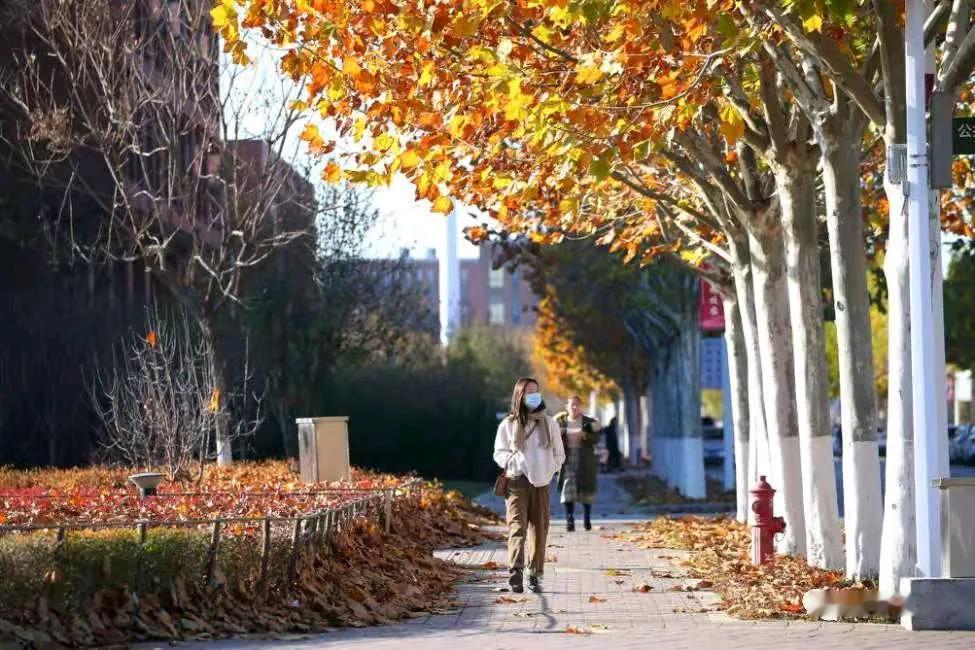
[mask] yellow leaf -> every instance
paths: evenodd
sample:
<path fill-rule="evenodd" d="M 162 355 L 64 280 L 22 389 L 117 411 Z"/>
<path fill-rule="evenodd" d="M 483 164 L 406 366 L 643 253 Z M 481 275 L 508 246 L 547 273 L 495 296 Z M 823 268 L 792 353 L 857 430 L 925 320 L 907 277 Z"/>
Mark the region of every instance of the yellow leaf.
<path fill-rule="evenodd" d="M 813 14 L 804 20 L 803 23 L 804 28 L 809 32 L 822 32 L 823 18 L 817 14 Z"/>
<path fill-rule="evenodd" d="M 453 204 L 451 199 L 445 196 L 439 196 L 433 203 L 432 211 L 436 213 L 448 214 L 453 210 Z"/>
<path fill-rule="evenodd" d="M 432 82 L 433 78 L 434 63 L 432 61 L 425 64 L 422 70 L 421 75 L 418 81 L 418 85 L 422 87 L 428 85 Z"/>
<path fill-rule="evenodd" d="M 726 105 L 719 111 L 720 123 L 720 130 L 729 145 L 732 146 L 744 135 L 745 125 L 737 109 L 730 105 Z"/>
<path fill-rule="evenodd" d="M 362 138 L 364 133 L 367 126 L 367 119 L 363 116 L 357 119 L 354 126 L 354 140 L 358 143 Z"/>
<path fill-rule="evenodd" d="M 614 27 L 606 36 L 604 40 L 611 43 L 618 41 L 625 33 L 625 25 L 621 23 L 617 23 Z"/>
<path fill-rule="evenodd" d="M 343 59 L 342 72 L 348 75 L 354 77 L 361 72 L 361 68 L 355 57 L 347 56 Z"/>
<path fill-rule="evenodd" d="M 221 0 L 221 2 L 210 11 L 212 25 L 215 29 L 219 30 L 237 20 L 237 12 L 233 0 Z"/>
<path fill-rule="evenodd" d="M 404 169 L 411 169 L 417 167 L 421 160 L 419 155 L 412 149 L 408 149 L 400 155 L 399 159 L 400 166 Z"/>
<path fill-rule="evenodd" d="M 380 152 L 384 152 L 388 150 L 394 145 L 395 141 L 394 137 L 387 133 L 384 133 L 373 140 L 373 149 Z"/>
<path fill-rule="evenodd" d="M 599 67 L 593 66 L 583 66 L 577 68 L 576 76 L 575 79 L 577 83 L 588 84 L 595 83 L 603 76 L 603 72 Z"/>

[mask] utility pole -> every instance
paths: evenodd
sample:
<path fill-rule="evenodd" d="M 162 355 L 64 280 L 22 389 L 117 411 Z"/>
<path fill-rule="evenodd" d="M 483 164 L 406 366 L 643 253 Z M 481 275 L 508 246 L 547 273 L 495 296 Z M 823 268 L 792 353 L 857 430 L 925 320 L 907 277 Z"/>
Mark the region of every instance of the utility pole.
<path fill-rule="evenodd" d="M 932 269 L 931 217 L 926 118 L 926 54 L 924 40 L 924 24 L 927 14 L 925 0 L 906 0 L 905 52 L 906 56 L 907 195 L 910 279 L 911 356 L 913 372 L 913 411 L 917 552 L 918 575 L 922 577 L 936 577 L 940 575 L 941 547 L 941 520 L 937 489 L 932 486 L 932 480 L 944 475 L 943 471 L 941 438 L 946 434 L 939 427 L 939 400 L 945 400 L 943 387 L 944 377 L 943 357 L 938 369 L 939 346 L 933 338 L 943 329 L 935 324 L 935 306 L 941 302 L 933 299 L 931 275 Z"/>

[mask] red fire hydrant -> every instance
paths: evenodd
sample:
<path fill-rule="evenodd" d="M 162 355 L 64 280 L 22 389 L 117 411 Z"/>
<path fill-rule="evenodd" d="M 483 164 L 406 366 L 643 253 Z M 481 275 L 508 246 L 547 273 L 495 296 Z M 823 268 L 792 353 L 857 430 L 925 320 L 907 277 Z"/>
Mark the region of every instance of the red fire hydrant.
<path fill-rule="evenodd" d="M 774 553 L 774 535 L 785 531 L 785 523 L 782 517 L 773 516 L 773 498 L 775 491 L 766 481 L 766 476 L 760 476 L 758 483 L 750 492 L 752 496 L 751 508 L 755 516 L 752 532 L 752 563 L 758 565 L 768 561 Z"/>

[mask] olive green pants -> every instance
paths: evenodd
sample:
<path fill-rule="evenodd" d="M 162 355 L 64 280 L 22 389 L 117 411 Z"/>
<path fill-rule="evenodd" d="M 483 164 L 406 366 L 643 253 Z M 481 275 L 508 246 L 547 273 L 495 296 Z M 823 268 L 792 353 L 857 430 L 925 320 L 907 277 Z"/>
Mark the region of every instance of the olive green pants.
<path fill-rule="evenodd" d="M 508 554 L 509 570 L 523 570 L 526 566 L 526 544 L 527 546 L 527 567 L 530 574 L 540 575 L 543 573 L 550 516 L 549 486 L 534 487 L 525 476 L 508 481 L 506 503 L 508 534 Z"/>

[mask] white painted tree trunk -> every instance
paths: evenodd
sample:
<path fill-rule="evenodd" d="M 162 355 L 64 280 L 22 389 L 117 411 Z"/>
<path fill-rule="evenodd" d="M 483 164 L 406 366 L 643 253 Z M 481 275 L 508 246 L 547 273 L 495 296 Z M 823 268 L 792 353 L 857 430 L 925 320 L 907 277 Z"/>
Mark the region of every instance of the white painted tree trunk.
<path fill-rule="evenodd" d="M 730 404 L 733 428 L 736 498 L 736 519 L 743 524 L 747 521 L 749 506 L 748 455 L 749 435 L 748 384 L 748 364 L 742 327 L 740 310 L 737 298 L 734 292 L 728 292 L 724 295 L 725 339 L 727 352 L 730 398 L 725 403 Z"/>
<path fill-rule="evenodd" d="M 689 498 L 702 499 L 706 497 L 706 486 L 703 453 L 703 443 L 701 423 L 701 376 L 700 355 L 701 337 L 699 295 L 700 280 L 689 274 L 683 274 L 677 281 L 682 287 L 680 293 L 683 305 L 682 312 L 683 322 L 677 342 L 679 353 L 677 357 L 677 375 L 679 390 L 679 410 L 681 421 L 678 452 L 680 469 L 676 485 L 683 495 Z"/>
<path fill-rule="evenodd" d="M 806 557 L 810 565 L 835 570 L 843 565 L 843 553 L 833 459 L 832 438 L 829 420 L 829 395 L 826 362 L 815 195 L 815 160 L 796 155 L 790 157 L 791 166 L 776 166 L 775 175 L 780 198 L 786 257 L 788 300 L 792 336 L 797 423 L 802 473 L 802 492 L 806 530 Z"/>
<path fill-rule="evenodd" d="M 879 584 L 882 598 L 898 593 L 901 577 L 914 577 L 917 557 L 914 488 L 914 447 L 912 417 L 912 405 L 907 217 L 903 193 L 898 185 L 885 184 L 890 212 L 889 236 L 884 267 L 888 288 L 888 358 L 889 386 L 886 425 L 887 433 L 884 515 L 879 563 Z"/>
<path fill-rule="evenodd" d="M 819 139 L 823 155 L 822 159 L 838 347 L 843 455 L 844 513 L 846 540 L 846 574 L 852 577 L 874 577 L 879 571 L 882 505 L 879 457 L 876 437 L 877 413 L 868 289 L 866 282 L 866 258 L 859 175 L 860 151 L 848 143 L 859 140 L 860 130 L 847 119 L 834 118 L 833 123 L 840 128 L 838 133 L 824 132 Z"/>
<path fill-rule="evenodd" d="M 700 327 L 697 308 L 696 292 L 681 292 L 683 324 L 670 344 L 654 354 L 650 385 L 652 429 L 653 471 L 688 498 L 702 498 L 706 496 L 700 417 Z M 679 282 L 697 283 L 695 278 L 683 279 Z"/>
<path fill-rule="evenodd" d="M 786 519 L 786 531 L 778 540 L 778 551 L 783 554 L 806 556 L 806 540 L 802 488 L 802 472 L 795 410 L 794 373 L 783 238 L 780 229 L 755 225 L 749 229 L 749 238 L 755 296 L 756 321 L 758 330 L 763 392 L 771 462 L 769 481 L 776 492 L 774 502 L 775 511 Z"/>
<path fill-rule="evenodd" d="M 643 425 L 641 402 L 641 393 L 635 385 L 624 388 L 624 404 L 626 419 L 625 435 L 626 439 L 626 460 L 628 465 L 635 466 L 638 461 L 638 447 Z"/>
<path fill-rule="evenodd" d="M 751 489 L 761 475 L 770 475 L 771 465 L 766 425 L 760 350 L 755 310 L 755 296 L 749 248 L 747 237 L 733 237 L 729 239 L 736 298 L 738 303 L 747 374 L 746 390 L 748 403 L 748 419 L 749 441 L 747 465 L 745 471 L 746 489 Z M 753 523 L 755 514 L 748 508 L 748 522 Z"/>

